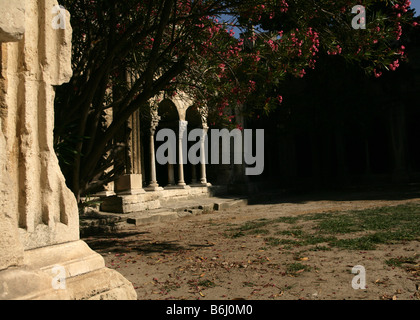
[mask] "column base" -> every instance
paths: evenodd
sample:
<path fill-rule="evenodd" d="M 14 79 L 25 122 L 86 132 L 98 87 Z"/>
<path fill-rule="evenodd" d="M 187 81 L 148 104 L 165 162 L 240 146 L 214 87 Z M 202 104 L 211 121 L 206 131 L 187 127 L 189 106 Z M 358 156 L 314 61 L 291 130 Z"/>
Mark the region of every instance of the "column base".
<path fill-rule="evenodd" d="M 0 291 L 0 299 L 11 300 L 135 300 L 137 295 L 131 283 L 116 271 L 105 267 L 104 259 L 97 253 L 90 249 L 86 243 L 80 240 L 73 242 L 26 251 L 24 258 L 24 266 L 11 268 L 0 271 L 0 283 L 2 287 Z"/>
<path fill-rule="evenodd" d="M 151 192 L 160 191 L 164 190 L 164 188 L 159 186 L 159 185 L 154 186 L 152 185 L 149 186 L 143 189 L 147 192 Z"/>
<path fill-rule="evenodd" d="M 128 175 L 121 176 L 115 183 L 115 185 L 114 190 L 117 195 L 131 195 L 140 194 L 145 192 L 143 188 L 142 181 L 142 175 L 140 174 L 126 174 Z"/>
<path fill-rule="evenodd" d="M 189 186 L 194 187 L 211 187 L 212 185 L 213 184 L 206 182 L 208 183 L 198 183 L 192 184 Z"/>

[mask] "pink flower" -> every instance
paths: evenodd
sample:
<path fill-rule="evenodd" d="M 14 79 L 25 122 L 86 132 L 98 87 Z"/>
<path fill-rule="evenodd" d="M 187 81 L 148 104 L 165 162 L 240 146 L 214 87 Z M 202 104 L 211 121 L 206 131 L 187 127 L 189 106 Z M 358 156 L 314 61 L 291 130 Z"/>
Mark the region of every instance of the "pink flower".
<path fill-rule="evenodd" d="M 378 78 L 382 76 L 382 72 L 378 72 L 376 71 L 378 70 L 374 69 L 374 74 L 376 78 Z"/>
<path fill-rule="evenodd" d="M 389 68 L 393 71 L 395 71 L 399 66 L 399 61 L 398 59 L 396 60 L 391 64 L 390 63 Z"/>
<path fill-rule="evenodd" d="M 302 69 L 299 74 L 299 75 L 302 79 L 306 73 L 305 69 Z"/>

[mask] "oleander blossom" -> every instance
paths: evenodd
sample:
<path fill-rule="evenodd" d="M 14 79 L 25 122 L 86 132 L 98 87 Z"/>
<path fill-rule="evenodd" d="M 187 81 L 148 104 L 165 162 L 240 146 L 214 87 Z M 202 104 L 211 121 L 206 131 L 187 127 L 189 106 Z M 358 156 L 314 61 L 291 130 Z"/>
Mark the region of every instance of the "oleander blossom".
<path fill-rule="evenodd" d="M 389 65 L 389 69 L 393 71 L 394 71 L 400 66 L 399 61 L 398 59 L 396 60 L 391 64 Z"/>

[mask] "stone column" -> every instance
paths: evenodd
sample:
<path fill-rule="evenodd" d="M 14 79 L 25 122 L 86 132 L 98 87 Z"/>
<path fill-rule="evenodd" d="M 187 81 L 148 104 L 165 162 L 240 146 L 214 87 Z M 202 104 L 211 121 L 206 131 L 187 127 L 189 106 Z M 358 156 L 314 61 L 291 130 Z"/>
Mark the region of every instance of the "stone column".
<path fill-rule="evenodd" d="M 125 164 L 126 168 L 126 174 L 119 178 L 115 183 L 115 192 L 119 195 L 131 195 L 145 193 L 143 186 L 142 177 L 141 160 L 140 115 L 139 111 L 136 111 L 130 118 L 128 122 L 128 128 L 130 132 L 126 154 Z"/>
<path fill-rule="evenodd" d="M 209 107 L 205 106 L 201 108 L 200 107 L 199 111 L 201 118 L 203 133 L 203 135 L 201 139 L 201 150 L 203 150 L 203 152 L 201 152 L 201 156 L 200 167 L 201 175 L 200 184 L 203 186 L 211 186 L 211 185 L 207 180 L 206 171 L 207 159 L 208 155 L 204 153 L 209 150 L 206 149 L 206 140 L 209 128 L 208 125 L 208 108 Z"/>
<path fill-rule="evenodd" d="M 118 195 L 131 195 L 145 193 L 143 186 L 142 168 L 141 161 L 141 150 L 140 121 L 140 113 L 138 109 L 132 115 L 127 122 L 125 130 L 129 132 L 127 141 L 126 142 L 124 161 L 125 170 L 125 174 L 115 182 L 115 190 Z M 122 75 L 123 79 L 126 83 L 127 87 L 132 87 L 136 80 L 136 75 L 134 70 L 123 70 Z"/>
<path fill-rule="evenodd" d="M 0 0 L 0 299 L 136 299 L 136 294 L 131 284 L 117 272 L 106 268 L 103 258 L 88 247 L 79 237 L 79 218 L 76 198 L 67 187 L 54 151 L 53 141 L 54 119 L 54 87 L 69 81 L 72 75 L 71 58 L 72 31 L 68 12 L 59 7 L 56 0 Z"/>
<path fill-rule="evenodd" d="M 178 186 L 185 187 L 186 185 L 184 178 L 184 165 L 183 150 L 184 136 L 187 131 L 188 122 L 186 121 L 180 121 L 179 123 L 179 127 L 178 148 L 178 161 L 179 161 L 178 165 L 179 173 L 179 177 Z"/>
<path fill-rule="evenodd" d="M 157 181 L 156 171 L 156 167 L 155 146 L 154 141 L 156 130 L 159 124 L 160 119 L 161 119 L 158 113 L 157 109 L 155 110 L 152 109 L 151 113 L 152 117 L 150 132 L 150 163 L 151 177 L 149 186 L 144 190 L 149 191 L 156 191 L 163 190 L 163 188 L 159 187 L 159 185 Z"/>
<path fill-rule="evenodd" d="M 201 175 L 200 183 L 203 185 L 209 186 L 210 185 L 207 181 L 206 170 L 206 159 L 207 155 L 205 153 L 206 150 L 205 145 L 205 140 L 207 136 L 208 131 L 208 127 L 207 124 L 203 124 L 203 135 L 201 139 L 201 150 L 204 152 L 201 152 L 201 159 L 200 163 Z"/>

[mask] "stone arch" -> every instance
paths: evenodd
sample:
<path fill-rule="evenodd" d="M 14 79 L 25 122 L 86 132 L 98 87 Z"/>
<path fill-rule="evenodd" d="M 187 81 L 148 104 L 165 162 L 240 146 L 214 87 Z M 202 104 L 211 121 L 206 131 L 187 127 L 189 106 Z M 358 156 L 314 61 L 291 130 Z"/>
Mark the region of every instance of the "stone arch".
<path fill-rule="evenodd" d="M 203 124 L 203 118 L 199 108 L 195 105 L 193 105 L 189 107 L 186 112 L 186 121 L 188 122 L 189 126 L 189 128 L 202 128 Z"/>
<path fill-rule="evenodd" d="M 179 151 L 183 149 L 188 138 L 188 129 L 203 128 L 204 136 L 207 132 L 207 124 L 206 109 L 195 107 L 193 101 L 189 96 L 183 92 L 178 93 L 170 97 L 163 92 L 150 100 L 150 110 L 151 122 L 149 140 L 149 150 L 148 161 L 150 164 L 150 181 L 149 186 L 144 190 L 149 191 L 157 191 L 162 190 L 158 182 L 159 181 L 168 188 L 181 188 L 186 189 L 191 188 L 185 182 L 185 175 L 184 168 L 186 161 L 187 154 Z M 156 152 L 162 144 L 167 142 L 157 142 L 155 134 L 164 129 L 171 129 L 175 133 L 176 139 L 176 155 L 177 165 L 170 164 L 160 165 L 156 160 Z M 200 172 L 199 179 L 189 176 L 188 182 L 192 182 L 200 186 L 209 186 L 206 177 L 205 160 L 198 170 Z M 190 119 L 192 127 L 186 121 Z M 202 139 L 203 143 L 202 148 L 204 147 L 204 139 Z"/>
<path fill-rule="evenodd" d="M 174 130 L 178 128 L 179 124 L 180 117 L 178 109 L 176 105 L 172 100 L 168 99 L 164 99 L 163 101 L 159 103 L 157 110 L 160 119 L 159 123 L 158 128 L 169 128 L 174 129 Z"/>
<path fill-rule="evenodd" d="M 164 99 L 158 104 L 157 111 L 160 119 L 158 127 L 158 130 L 165 129 L 170 129 L 174 131 L 178 138 L 179 125 L 180 117 L 178 109 L 174 102 L 170 99 Z M 157 162 L 156 167 L 157 180 L 161 182 L 163 186 L 174 186 L 179 178 L 173 164 L 160 165 Z M 156 150 L 160 145 L 164 142 L 156 142 Z"/>
<path fill-rule="evenodd" d="M 180 121 L 186 121 L 186 115 L 187 111 L 194 103 L 190 96 L 183 92 L 180 92 L 171 98 L 171 100 L 174 104 L 178 110 L 179 116 Z"/>

